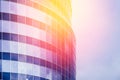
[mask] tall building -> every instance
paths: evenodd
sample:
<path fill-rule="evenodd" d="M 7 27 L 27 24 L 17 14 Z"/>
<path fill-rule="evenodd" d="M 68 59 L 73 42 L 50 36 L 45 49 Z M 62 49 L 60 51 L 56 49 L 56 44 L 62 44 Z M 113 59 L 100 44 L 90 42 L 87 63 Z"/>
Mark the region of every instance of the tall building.
<path fill-rule="evenodd" d="M 74 34 L 71 28 L 71 21 L 70 23 L 71 17 L 71 1 L 69 0 L 0 0 L 0 80 L 75 80 L 76 71 L 75 70 L 75 39 Z"/>

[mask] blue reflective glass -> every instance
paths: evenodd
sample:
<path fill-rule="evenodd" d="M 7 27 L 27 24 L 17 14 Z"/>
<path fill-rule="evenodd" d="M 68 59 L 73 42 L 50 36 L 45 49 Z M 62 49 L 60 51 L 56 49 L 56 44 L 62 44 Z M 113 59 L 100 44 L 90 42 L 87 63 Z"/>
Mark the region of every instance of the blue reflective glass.
<path fill-rule="evenodd" d="M 11 40 L 16 41 L 18 41 L 18 35 L 16 34 L 12 34 L 10 35 L 11 39 Z"/>
<path fill-rule="evenodd" d="M 34 56 L 34 64 L 35 64 L 39 65 L 40 63 L 40 59 L 39 58 L 35 58 Z"/>
<path fill-rule="evenodd" d="M 3 39 L 6 40 L 10 40 L 10 34 L 6 33 L 2 33 L 4 34 L 0 33 L 3 35 Z"/>
<path fill-rule="evenodd" d="M 18 60 L 18 54 L 16 54 L 12 53 L 11 56 L 11 60 L 19 61 Z"/>
<path fill-rule="evenodd" d="M 0 59 L 2 59 L 2 52 L 0 52 Z"/>
<path fill-rule="evenodd" d="M 3 80 L 10 80 L 10 73 L 5 73 L 5 72 L 2 74 Z"/>
<path fill-rule="evenodd" d="M 6 13 L 3 13 L 2 15 L 2 19 L 7 20 L 11 19 L 10 18 L 9 19 L 10 15 Z"/>
<path fill-rule="evenodd" d="M 29 63 L 33 63 L 33 60 L 34 58 L 30 56 L 26 56 L 26 61 Z"/>
<path fill-rule="evenodd" d="M 8 60 L 10 60 L 10 53 L 3 53 L 3 59 Z"/>
<path fill-rule="evenodd" d="M 11 80 L 17 80 L 18 78 L 18 74 L 13 73 L 9 73 L 11 74 Z"/>
<path fill-rule="evenodd" d="M 30 80 L 34 80 L 34 76 L 28 75 L 27 74 L 27 79 Z"/>
<path fill-rule="evenodd" d="M 2 79 L 2 72 L 0 72 L 0 79 Z"/>

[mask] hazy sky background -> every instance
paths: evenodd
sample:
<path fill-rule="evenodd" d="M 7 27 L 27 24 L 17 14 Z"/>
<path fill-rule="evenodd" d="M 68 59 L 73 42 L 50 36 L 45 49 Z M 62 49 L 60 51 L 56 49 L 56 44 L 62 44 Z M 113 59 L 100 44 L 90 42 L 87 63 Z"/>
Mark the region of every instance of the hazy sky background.
<path fill-rule="evenodd" d="M 73 7 L 73 20 L 72 18 L 74 32 L 75 32 L 77 44 L 77 80 L 120 80 L 120 0 L 74 0 L 72 1 Z"/>

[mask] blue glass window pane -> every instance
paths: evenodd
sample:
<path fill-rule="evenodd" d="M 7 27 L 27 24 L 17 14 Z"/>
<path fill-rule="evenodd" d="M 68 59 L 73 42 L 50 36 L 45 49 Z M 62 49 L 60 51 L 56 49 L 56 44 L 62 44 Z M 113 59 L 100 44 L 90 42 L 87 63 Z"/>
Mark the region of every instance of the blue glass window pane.
<path fill-rule="evenodd" d="M 18 78 L 18 74 L 14 73 L 11 73 L 11 80 L 17 80 Z"/>
<path fill-rule="evenodd" d="M 10 34 L 6 33 L 3 33 L 3 39 L 6 40 L 10 40 Z"/>
<path fill-rule="evenodd" d="M 4 20 L 9 20 L 9 14 L 5 13 L 3 13 L 2 16 Z"/>
<path fill-rule="evenodd" d="M 35 58 L 34 56 L 34 64 L 35 64 L 39 65 L 40 63 L 39 58 Z"/>
<path fill-rule="evenodd" d="M 27 79 L 29 80 L 33 80 L 34 77 L 30 75 L 27 75 Z"/>
<path fill-rule="evenodd" d="M 17 54 L 13 54 L 12 52 L 11 56 L 11 60 L 19 61 L 18 60 L 18 55 Z"/>
<path fill-rule="evenodd" d="M 0 21 L 2 18 L 2 14 L 0 12 Z M 0 7 L 0 9 L 1 9 L 1 8 Z"/>
<path fill-rule="evenodd" d="M 26 56 L 26 61 L 29 63 L 33 63 L 33 60 L 34 58 L 30 56 Z"/>
<path fill-rule="evenodd" d="M 0 72 L 0 79 L 2 79 L 2 72 Z"/>
<path fill-rule="evenodd" d="M 3 59 L 8 60 L 10 60 L 10 54 L 8 53 L 3 53 Z"/>
<path fill-rule="evenodd" d="M 40 80 L 40 78 L 36 76 L 34 76 L 34 80 Z"/>
<path fill-rule="evenodd" d="M 2 52 L 0 52 L 0 59 L 2 59 Z"/>
<path fill-rule="evenodd" d="M 18 35 L 16 34 L 11 34 L 11 40 L 16 41 L 18 41 Z"/>
<path fill-rule="evenodd" d="M 22 62 L 26 62 L 26 56 L 24 55 L 19 54 L 19 56 L 18 60 Z"/>
<path fill-rule="evenodd" d="M 2 76 L 3 76 L 3 80 L 10 80 L 10 73 L 3 73 Z"/>
<path fill-rule="evenodd" d="M 18 79 L 21 80 L 26 80 L 26 75 L 22 74 L 18 74 Z"/>

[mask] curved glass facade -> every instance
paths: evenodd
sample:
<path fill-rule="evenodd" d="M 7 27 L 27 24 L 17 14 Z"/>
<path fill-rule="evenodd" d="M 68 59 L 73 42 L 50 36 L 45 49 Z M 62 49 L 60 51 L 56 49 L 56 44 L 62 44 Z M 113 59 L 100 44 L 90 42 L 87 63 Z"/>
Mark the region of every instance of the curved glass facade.
<path fill-rule="evenodd" d="M 74 34 L 71 28 L 71 21 L 70 23 L 71 17 L 71 1 L 69 0 L 61 1 L 63 0 L 0 0 L 0 80 L 52 80 L 75 80 L 76 73 L 75 58 L 76 60 L 75 53 L 75 39 Z"/>

